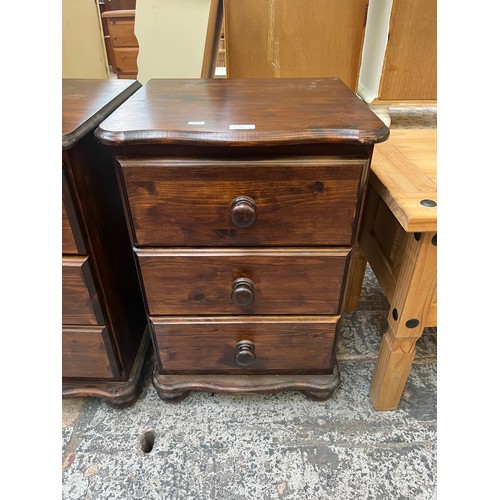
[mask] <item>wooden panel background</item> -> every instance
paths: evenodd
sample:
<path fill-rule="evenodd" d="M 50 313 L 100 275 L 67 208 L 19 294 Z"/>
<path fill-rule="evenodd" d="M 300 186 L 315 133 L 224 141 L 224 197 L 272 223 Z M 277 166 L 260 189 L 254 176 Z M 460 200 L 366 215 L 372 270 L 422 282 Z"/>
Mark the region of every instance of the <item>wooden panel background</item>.
<path fill-rule="evenodd" d="M 227 78 L 256 77 L 324 77 L 339 76 L 350 89 L 356 91 L 366 20 L 367 0 L 274 0 L 224 0 L 226 58 Z"/>
<path fill-rule="evenodd" d="M 416 0 L 410 1 L 394 0 L 392 10 L 387 48 L 379 93 L 380 100 L 433 100 L 437 99 L 437 0 Z"/>

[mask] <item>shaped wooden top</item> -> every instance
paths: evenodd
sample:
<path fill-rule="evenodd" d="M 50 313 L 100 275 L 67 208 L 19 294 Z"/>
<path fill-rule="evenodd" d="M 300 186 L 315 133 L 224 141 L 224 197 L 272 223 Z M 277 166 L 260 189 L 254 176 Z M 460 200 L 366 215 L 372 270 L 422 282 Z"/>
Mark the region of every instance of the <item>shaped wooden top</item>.
<path fill-rule="evenodd" d="M 138 81 L 112 79 L 108 80 L 88 79 L 62 79 L 62 149 L 68 149 L 84 136 L 93 129 L 141 86 Z"/>
<path fill-rule="evenodd" d="M 225 146 L 276 145 L 316 143 L 371 144 L 384 141 L 389 136 L 389 130 L 361 99 L 356 96 L 339 78 L 319 78 L 273 79 L 152 79 L 122 106 L 99 126 L 95 136 L 107 145 L 170 144 L 181 144 Z"/>

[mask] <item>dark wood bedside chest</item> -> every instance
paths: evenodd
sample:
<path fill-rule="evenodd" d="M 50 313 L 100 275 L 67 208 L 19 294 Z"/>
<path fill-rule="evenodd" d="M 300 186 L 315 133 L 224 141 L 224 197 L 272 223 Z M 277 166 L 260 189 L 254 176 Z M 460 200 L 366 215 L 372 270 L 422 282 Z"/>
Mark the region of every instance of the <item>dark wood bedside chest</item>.
<path fill-rule="evenodd" d="M 162 399 L 182 398 L 189 390 L 236 392 L 269 392 L 281 390 L 300 390 L 313 399 L 326 399 L 340 382 L 335 354 L 352 249 L 355 240 L 374 143 L 387 139 L 389 130 L 354 93 L 337 78 L 312 79 L 152 80 L 100 125 L 95 136 L 104 144 L 112 146 L 130 234 L 151 326 L 157 366 L 153 382 Z"/>
<path fill-rule="evenodd" d="M 86 80 L 62 79 L 62 329 L 62 397 L 92 396 L 104 398 L 116 407 L 131 404 L 137 398 L 142 366 L 150 343 L 146 317 L 132 251 L 130 247 L 125 217 L 123 213 L 110 150 L 96 141 L 94 134 L 96 126 L 140 87 L 138 82 L 110 80 Z"/>

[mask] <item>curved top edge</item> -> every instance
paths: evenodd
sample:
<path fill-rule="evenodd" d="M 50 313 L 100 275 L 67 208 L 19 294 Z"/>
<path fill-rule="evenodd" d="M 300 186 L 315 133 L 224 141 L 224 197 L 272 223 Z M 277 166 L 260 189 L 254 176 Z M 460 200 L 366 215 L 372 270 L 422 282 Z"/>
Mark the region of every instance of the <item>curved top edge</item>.
<path fill-rule="evenodd" d="M 346 129 L 310 129 L 306 131 L 268 132 L 264 134 L 253 131 L 223 132 L 181 131 L 147 130 L 125 131 L 108 131 L 98 127 L 95 132 L 95 136 L 101 143 L 111 146 L 136 145 L 167 144 L 174 144 L 235 147 L 241 146 L 264 145 L 281 145 L 323 143 L 338 143 L 367 145 L 379 143 L 389 139 L 389 129 L 384 125 L 372 133 L 364 135 L 360 134 L 358 130 Z"/>
<path fill-rule="evenodd" d="M 82 138 L 97 127 L 103 121 L 122 103 L 135 93 L 135 92 L 143 86 L 137 81 L 135 81 L 126 88 L 100 109 L 81 124 L 70 132 L 63 135 L 62 138 L 62 150 L 66 150 L 71 148 Z"/>

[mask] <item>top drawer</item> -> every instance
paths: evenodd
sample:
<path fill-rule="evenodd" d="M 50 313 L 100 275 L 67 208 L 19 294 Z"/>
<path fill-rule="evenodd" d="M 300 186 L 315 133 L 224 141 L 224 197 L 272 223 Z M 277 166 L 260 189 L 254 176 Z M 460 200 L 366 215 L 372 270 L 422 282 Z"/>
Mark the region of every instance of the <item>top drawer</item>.
<path fill-rule="evenodd" d="M 199 160 L 119 157 L 132 220 L 135 242 L 139 246 L 281 246 L 351 245 L 361 177 L 367 159 L 320 158 L 304 158 L 245 160 Z"/>

